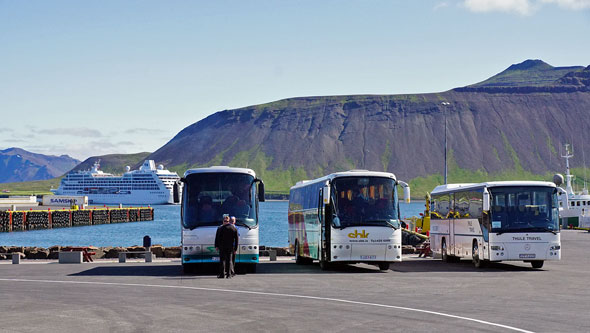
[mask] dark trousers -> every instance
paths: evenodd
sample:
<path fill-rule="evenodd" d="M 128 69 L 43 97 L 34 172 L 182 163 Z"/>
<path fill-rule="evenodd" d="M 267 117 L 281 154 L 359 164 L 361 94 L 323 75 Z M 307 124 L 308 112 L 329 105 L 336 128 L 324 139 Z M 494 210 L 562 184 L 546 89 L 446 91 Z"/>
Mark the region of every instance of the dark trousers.
<path fill-rule="evenodd" d="M 225 250 L 221 249 L 220 252 L 220 270 L 219 274 L 220 276 L 224 276 L 226 277 L 231 275 L 234 270 L 233 266 L 232 255 L 233 250 Z"/>

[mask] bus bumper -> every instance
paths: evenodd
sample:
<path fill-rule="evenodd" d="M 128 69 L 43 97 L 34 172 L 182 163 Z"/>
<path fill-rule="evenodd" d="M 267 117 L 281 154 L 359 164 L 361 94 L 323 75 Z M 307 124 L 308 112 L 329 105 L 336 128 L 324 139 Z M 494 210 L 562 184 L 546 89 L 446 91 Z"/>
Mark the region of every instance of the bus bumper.
<path fill-rule="evenodd" d="M 182 263 L 219 263 L 219 255 L 196 255 L 182 255 Z M 259 263 L 259 254 L 237 254 L 235 262 L 238 263 Z"/>

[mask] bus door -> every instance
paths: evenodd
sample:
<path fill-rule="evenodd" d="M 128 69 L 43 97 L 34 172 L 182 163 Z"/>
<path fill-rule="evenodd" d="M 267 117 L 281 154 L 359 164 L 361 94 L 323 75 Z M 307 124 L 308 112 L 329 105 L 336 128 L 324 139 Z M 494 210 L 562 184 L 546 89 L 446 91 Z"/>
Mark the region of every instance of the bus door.
<path fill-rule="evenodd" d="M 320 260 L 329 261 L 330 257 L 330 243 L 331 211 L 330 206 L 323 203 L 323 190 L 324 189 L 320 188 L 318 198 L 318 220 L 320 224 L 320 240 L 319 244 L 320 248 L 320 253 L 318 253 L 319 257 L 316 259 Z"/>
<path fill-rule="evenodd" d="M 451 193 L 449 196 L 449 242 L 448 246 L 449 250 L 449 254 L 455 256 L 459 253 L 457 246 L 455 234 L 456 211 L 455 206 L 455 194 Z"/>

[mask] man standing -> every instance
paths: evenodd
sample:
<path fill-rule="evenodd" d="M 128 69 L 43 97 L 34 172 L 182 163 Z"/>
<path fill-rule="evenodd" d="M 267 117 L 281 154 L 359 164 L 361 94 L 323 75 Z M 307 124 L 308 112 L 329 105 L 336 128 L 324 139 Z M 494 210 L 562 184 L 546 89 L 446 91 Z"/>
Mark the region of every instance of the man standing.
<path fill-rule="evenodd" d="M 238 234 L 237 230 L 230 222 L 230 218 L 228 214 L 223 214 L 223 224 L 217 229 L 215 241 L 215 247 L 220 255 L 220 270 L 218 278 L 231 278 L 234 270 L 233 266 L 232 257 L 236 253 L 238 244 Z"/>
<path fill-rule="evenodd" d="M 235 267 L 236 253 L 235 250 L 232 256 L 232 263 L 231 272 L 231 276 L 235 276 Z M 236 229 L 237 231 L 236 222 L 236 218 L 235 216 L 231 216 L 230 218 L 230 222 Z M 240 235 L 238 230 L 238 240 Z"/>

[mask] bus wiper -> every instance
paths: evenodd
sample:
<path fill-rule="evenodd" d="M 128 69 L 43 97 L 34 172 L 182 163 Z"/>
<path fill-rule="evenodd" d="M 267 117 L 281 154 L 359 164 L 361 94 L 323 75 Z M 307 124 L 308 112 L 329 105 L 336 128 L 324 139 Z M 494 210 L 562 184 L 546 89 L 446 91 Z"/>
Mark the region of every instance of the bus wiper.
<path fill-rule="evenodd" d="M 248 225 L 244 223 L 240 222 L 236 222 L 236 225 L 239 226 L 243 226 L 249 229 L 249 230 L 253 230 L 251 229 L 253 228 Z"/>
<path fill-rule="evenodd" d="M 553 230 L 546 227 L 537 227 L 537 229 L 540 229 L 546 232 L 550 232 L 554 234 L 555 235 L 557 235 L 557 232 Z"/>

